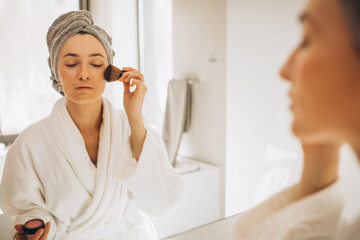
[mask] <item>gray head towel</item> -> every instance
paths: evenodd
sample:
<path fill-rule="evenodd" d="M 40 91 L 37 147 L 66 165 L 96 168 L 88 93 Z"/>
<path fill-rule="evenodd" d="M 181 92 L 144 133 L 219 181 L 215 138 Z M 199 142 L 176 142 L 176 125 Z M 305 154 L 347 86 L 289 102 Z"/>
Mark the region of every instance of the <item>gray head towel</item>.
<path fill-rule="evenodd" d="M 52 80 L 52 85 L 54 89 L 62 95 L 64 95 L 63 91 L 59 83 L 58 73 L 57 68 L 59 56 L 61 50 L 66 40 L 80 32 L 84 32 L 93 36 L 97 38 L 101 42 L 104 47 L 106 51 L 109 64 L 113 63 L 113 58 L 115 54 L 111 47 L 112 43 L 112 38 L 100 27 L 95 25 L 92 18 L 91 13 L 85 10 L 78 11 L 72 11 L 64 14 L 58 17 L 53 23 L 50 27 L 47 33 L 47 43 L 49 54 L 48 63 L 51 71 L 51 75 L 50 80 Z"/>

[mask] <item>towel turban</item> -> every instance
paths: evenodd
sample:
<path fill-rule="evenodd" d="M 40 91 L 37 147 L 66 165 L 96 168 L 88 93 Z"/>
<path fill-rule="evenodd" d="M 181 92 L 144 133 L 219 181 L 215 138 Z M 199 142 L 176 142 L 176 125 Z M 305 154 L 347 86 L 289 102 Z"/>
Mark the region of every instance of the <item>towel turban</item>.
<path fill-rule="evenodd" d="M 79 11 L 72 11 L 64 14 L 58 17 L 53 23 L 50 27 L 47 33 L 47 43 L 49 54 L 48 63 L 51 71 L 51 75 L 50 79 L 52 83 L 53 88 L 62 95 L 64 96 L 64 93 L 59 83 L 58 71 L 57 66 L 60 52 L 66 40 L 80 32 L 89 34 L 97 38 L 101 42 L 104 47 L 106 51 L 109 64 L 113 63 L 113 57 L 115 54 L 111 47 L 112 43 L 112 39 L 101 27 L 94 25 L 94 23 L 90 12 L 85 10 L 81 10 Z"/>

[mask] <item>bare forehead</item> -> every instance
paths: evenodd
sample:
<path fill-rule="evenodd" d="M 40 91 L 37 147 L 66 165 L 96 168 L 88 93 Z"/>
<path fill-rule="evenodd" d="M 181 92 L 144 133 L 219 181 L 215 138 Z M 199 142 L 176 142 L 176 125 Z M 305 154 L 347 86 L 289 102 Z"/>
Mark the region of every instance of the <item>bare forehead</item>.
<path fill-rule="evenodd" d="M 94 55 L 94 53 L 98 53 L 104 57 L 106 56 L 106 51 L 101 42 L 95 37 L 89 34 L 76 34 L 68 39 L 64 44 L 60 53 L 60 57 L 64 56 L 65 55 L 69 55 L 69 53 L 78 55 L 79 56 L 87 56 Z"/>
<path fill-rule="evenodd" d="M 301 13 L 299 18 L 302 23 L 309 23 L 309 25 L 317 26 L 322 29 L 325 28 L 331 28 L 333 29 L 340 26 L 343 27 L 343 17 L 339 0 L 309 0 L 307 5 L 303 12 Z"/>

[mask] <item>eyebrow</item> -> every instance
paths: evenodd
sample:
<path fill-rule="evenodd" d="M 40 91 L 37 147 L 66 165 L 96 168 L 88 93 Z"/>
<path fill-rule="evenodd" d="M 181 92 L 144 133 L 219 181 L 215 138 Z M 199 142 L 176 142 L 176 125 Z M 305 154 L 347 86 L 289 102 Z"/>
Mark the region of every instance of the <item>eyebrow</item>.
<path fill-rule="evenodd" d="M 74 53 L 68 53 L 64 55 L 63 58 L 68 57 L 79 57 L 79 55 Z M 95 57 L 99 56 L 105 59 L 105 57 L 100 53 L 95 53 L 88 55 L 91 57 Z"/>
<path fill-rule="evenodd" d="M 98 53 L 93 53 L 95 54 L 90 54 L 90 57 L 94 57 L 99 56 L 103 58 L 105 58 L 102 54 Z"/>
<path fill-rule="evenodd" d="M 314 20 L 313 17 L 306 12 L 304 12 L 299 15 L 299 20 L 301 23 L 308 22 L 314 24 Z"/>

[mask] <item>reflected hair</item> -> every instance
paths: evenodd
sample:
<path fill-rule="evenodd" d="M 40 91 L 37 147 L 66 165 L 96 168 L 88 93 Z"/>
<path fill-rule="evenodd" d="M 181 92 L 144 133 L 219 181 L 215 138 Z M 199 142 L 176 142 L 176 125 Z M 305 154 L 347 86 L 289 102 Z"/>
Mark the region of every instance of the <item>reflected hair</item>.
<path fill-rule="evenodd" d="M 360 1 L 358 0 L 339 0 L 346 20 L 354 40 L 354 46 L 358 56 L 360 57 Z"/>

